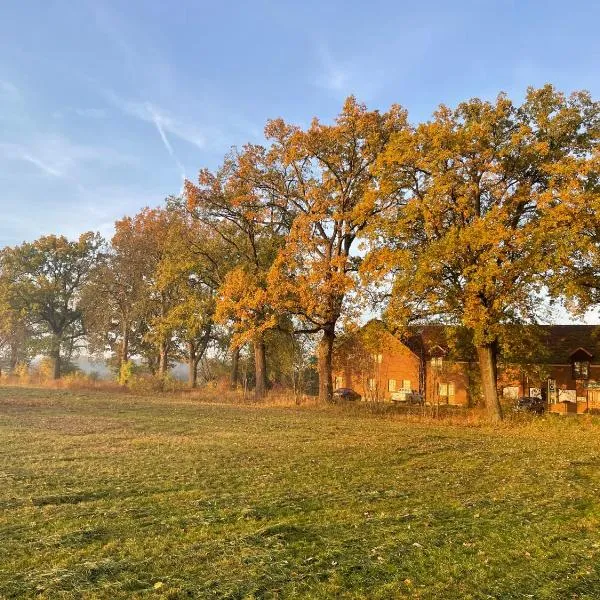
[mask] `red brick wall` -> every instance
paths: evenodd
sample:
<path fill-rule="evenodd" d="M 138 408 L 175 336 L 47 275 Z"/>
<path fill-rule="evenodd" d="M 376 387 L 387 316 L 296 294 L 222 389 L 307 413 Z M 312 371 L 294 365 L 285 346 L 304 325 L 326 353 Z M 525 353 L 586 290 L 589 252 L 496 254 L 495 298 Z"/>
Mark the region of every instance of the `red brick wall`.
<path fill-rule="evenodd" d="M 390 400 L 389 381 L 393 379 L 396 383 L 396 390 L 401 390 L 403 380 L 409 380 L 412 391 L 420 391 L 420 358 L 406 346 L 394 338 L 391 348 L 381 353 L 381 361 L 373 361 L 372 368 L 359 370 L 355 365 L 334 365 L 334 387 L 349 387 L 361 394 L 364 399 Z M 473 384 L 477 378 L 478 368 L 477 363 L 455 362 L 443 361 L 441 370 L 433 368 L 431 361 L 427 361 L 425 369 L 425 400 L 430 403 L 445 403 L 466 406 L 477 403 L 478 398 L 471 398 L 475 388 Z M 501 397 L 505 387 L 513 386 L 518 388 L 518 396 L 530 395 L 529 387 L 546 388 L 548 378 L 555 379 L 558 389 L 576 389 L 577 397 L 600 402 L 600 391 L 588 394 L 582 383 L 578 383 L 572 378 L 572 365 L 551 365 L 543 366 L 543 376 L 525 376 L 517 365 L 510 365 L 499 372 L 498 386 Z M 454 384 L 454 395 L 439 396 L 440 384 Z M 600 381 L 600 364 L 590 366 L 590 381 Z M 375 378 L 376 388 L 373 392 L 368 389 L 368 378 Z"/>
<path fill-rule="evenodd" d="M 419 359 L 413 352 L 398 341 L 393 350 L 381 353 L 381 362 L 374 360 L 372 368 L 357 370 L 354 365 L 334 365 L 334 387 L 350 387 L 362 395 L 363 399 L 369 399 L 390 400 L 389 381 L 395 379 L 397 391 L 401 389 L 403 380 L 408 380 L 412 390 L 419 391 Z M 375 392 L 368 390 L 368 381 L 371 377 L 376 380 L 376 388 Z"/>
<path fill-rule="evenodd" d="M 514 385 L 519 387 L 519 395 L 529 395 L 529 387 L 547 387 L 547 378 L 556 380 L 557 389 L 570 390 L 576 390 L 577 397 L 587 397 L 587 391 L 582 381 L 576 381 L 573 377 L 572 365 L 546 365 L 545 370 L 547 376 L 541 379 L 534 377 L 523 377 L 515 376 L 513 372 L 508 376 L 504 374 L 499 375 L 499 383 L 500 393 L 504 386 Z M 590 381 L 600 381 L 600 365 L 590 365 Z"/>
<path fill-rule="evenodd" d="M 434 404 L 448 404 L 464 406 L 468 406 L 470 401 L 469 394 L 469 367 L 467 363 L 452 363 L 444 361 L 441 369 L 437 369 L 432 366 L 431 361 L 427 361 L 426 370 L 426 392 L 425 397 L 427 402 Z M 453 384 L 455 394 L 446 396 L 440 395 L 440 384 L 447 386 Z"/>

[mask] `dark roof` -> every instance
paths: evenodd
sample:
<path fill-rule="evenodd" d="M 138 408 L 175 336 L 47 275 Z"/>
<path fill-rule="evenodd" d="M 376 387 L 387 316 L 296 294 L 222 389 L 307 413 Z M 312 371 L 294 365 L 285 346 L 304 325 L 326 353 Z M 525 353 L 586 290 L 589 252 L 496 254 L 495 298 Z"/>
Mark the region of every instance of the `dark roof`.
<path fill-rule="evenodd" d="M 399 334 L 401 340 L 416 354 L 429 359 L 435 357 L 444 356 L 452 360 L 472 361 L 476 359 L 476 352 L 471 340 L 470 332 L 464 327 L 441 325 L 424 325 L 420 326 L 412 326 Z"/>
<path fill-rule="evenodd" d="M 551 326 L 542 326 L 541 340 L 548 353 L 548 359 L 544 362 L 553 363 L 566 363 L 570 362 L 571 356 L 580 348 L 584 350 L 591 355 L 591 361 L 600 363 L 600 326 L 588 325 L 553 325 Z"/>
<path fill-rule="evenodd" d="M 501 341 L 501 357 L 508 362 L 538 364 L 567 364 L 574 358 L 585 357 L 587 352 L 592 363 L 600 363 L 600 325 L 507 325 Z M 468 330 L 462 327 L 438 325 L 425 325 L 412 327 L 396 335 L 416 354 L 430 358 L 444 354 L 451 360 L 476 361 L 476 352 Z M 585 352 L 577 353 L 582 348 Z"/>

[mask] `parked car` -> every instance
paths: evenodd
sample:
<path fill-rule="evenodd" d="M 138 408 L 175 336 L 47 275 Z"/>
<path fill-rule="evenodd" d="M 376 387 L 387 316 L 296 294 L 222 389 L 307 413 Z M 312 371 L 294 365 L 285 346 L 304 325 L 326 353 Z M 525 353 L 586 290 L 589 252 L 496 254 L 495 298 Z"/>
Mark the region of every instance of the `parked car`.
<path fill-rule="evenodd" d="M 545 400 L 541 398 L 535 397 L 527 396 L 518 398 L 515 404 L 514 410 L 520 412 L 528 412 L 536 414 L 543 414 L 547 408 L 547 404 Z"/>
<path fill-rule="evenodd" d="M 409 392 L 397 392 L 391 395 L 391 400 L 394 402 L 410 404 L 415 404 L 419 405 L 424 404 L 424 400 L 423 395 L 415 391 Z"/>
<path fill-rule="evenodd" d="M 417 404 L 419 405 L 424 404 L 424 400 L 423 395 L 418 392 L 414 391 L 406 395 L 406 402 L 410 404 Z"/>
<path fill-rule="evenodd" d="M 333 395 L 334 401 L 342 400 L 353 401 L 360 401 L 362 397 L 355 391 L 349 388 L 341 388 L 334 390 Z"/>

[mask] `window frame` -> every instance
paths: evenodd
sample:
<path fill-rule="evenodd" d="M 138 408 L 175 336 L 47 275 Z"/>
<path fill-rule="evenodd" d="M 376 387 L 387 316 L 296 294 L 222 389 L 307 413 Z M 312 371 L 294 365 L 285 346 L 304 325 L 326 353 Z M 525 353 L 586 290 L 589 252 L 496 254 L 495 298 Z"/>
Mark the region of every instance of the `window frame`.
<path fill-rule="evenodd" d="M 431 366 L 433 369 L 442 370 L 444 361 L 443 357 L 439 356 L 437 357 L 432 357 L 431 360 Z"/>
<path fill-rule="evenodd" d="M 574 360 L 572 363 L 572 371 L 573 379 L 578 380 L 585 380 L 589 379 L 590 375 L 590 360 Z M 585 372 L 582 374 L 582 366 Z"/>

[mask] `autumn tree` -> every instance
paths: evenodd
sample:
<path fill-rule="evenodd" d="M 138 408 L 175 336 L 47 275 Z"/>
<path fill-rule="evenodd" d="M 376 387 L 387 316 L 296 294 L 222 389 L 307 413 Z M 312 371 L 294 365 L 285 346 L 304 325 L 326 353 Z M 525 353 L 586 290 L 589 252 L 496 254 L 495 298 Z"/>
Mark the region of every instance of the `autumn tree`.
<path fill-rule="evenodd" d="M 18 363 L 27 363 L 32 357 L 34 351 L 33 336 L 27 325 L 27 322 L 24 316 L 10 304 L 11 286 L 0 286 L 0 364 L 2 369 L 7 369 L 8 373 L 13 373 Z"/>
<path fill-rule="evenodd" d="M 2 257 L 0 286 L 4 297 L 13 311 L 20 315 L 42 351 L 53 359 L 53 375 L 56 380 L 61 377 L 61 360 L 64 353 L 68 359 L 85 334 L 80 303 L 81 292 L 97 259 L 101 241 L 99 235 L 89 232 L 81 235 L 77 241 L 69 241 L 63 236 L 50 235 L 12 248 L 5 248 Z"/>
<path fill-rule="evenodd" d="M 595 150 L 588 155 L 573 161 L 571 167 L 579 176 L 570 178 L 570 184 L 563 192 L 563 217 L 565 226 L 554 253 L 550 281 L 550 288 L 554 298 L 564 300 L 572 311 L 581 314 L 591 309 L 599 309 L 600 303 L 600 127 L 597 127 L 594 140 Z M 600 113 L 600 104 L 597 109 Z"/>
<path fill-rule="evenodd" d="M 387 316 L 391 322 L 429 321 L 463 325 L 471 331 L 477 351 L 485 403 L 493 419 L 503 418 L 497 392 L 497 361 L 505 324 L 535 322 L 540 312 L 540 297 L 558 240 L 565 232 L 564 190 L 578 188 L 579 162 L 590 153 L 597 124 L 597 110 L 588 93 L 579 92 L 566 97 L 548 85 L 540 89 L 529 89 L 524 103 L 517 107 L 503 94 L 494 103 L 475 99 L 459 104 L 454 110 L 442 105 L 428 122 L 395 135 L 378 165 L 381 188 L 390 191 L 409 188 L 399 204 L 378 219 L 374 235 L 375 249 L 369 257 L 367 273 L 391 274 L 393 278 Z"/>
<path fill-rule="evenodd" d="M 269 274 L 268 282 L 271 301 L 278 311 L 294 314 L 299 323 L 296 331 L 322 334 L 318 347 L 319 395 L 322 400 L 331 400 L 333 392 L 332 359 L 337 325 L 344 312 L 348 310 L 347 301 L 357 286 L 356 272 L 359 260 L 356 250 L 357 241 L 372 218 L 397 202 L 398 190 L 383 193 L 372 169 L 393 134 L 399 134 L 407 128 L 406 113 L 396 105 L 385 113 L 371 111 L 351 97 L 346 102 L 341 113 L 332 125 L 326 125 L 315 119 L 307 130 L 287 124 L 281 119 L 269 122 L 265 131 L 272 144 L 267 158 L 269 166 L 261 186 L 271 194 L 272 201 L 290 223 L 290 233 Z"/>
<path fill-rule="evenodd" d="M 128 362 L 131 356 L 140 352 L 141 338 L 144 327 L 144 319 L 146 304 L 146 283 L 152 267 L 147 249 L 150 239 L 139 234 L 134 219 L 124 218 L 115 222 L 115 232 L 110 243 L 94 267 L 88 282 L 83 292 L 82 300 L 90 349 L 102 352 L 109 349 L 115 358 L 115 372 L 119 373 L 123 364 Z"/>
<path fill-rule="evenodd" d="M 215 321 L 215 307 L 217 291 L 222 280 L 225 264 L 223 260 L 223 244 L 213 231 L 200 221 L 191 218 L 189 213 L 178 209 L 173 214 L 173 219 L 168 234 L 165 253 L 158 266 L 157 277 L 157 288 L 167 294 L 172 300 L 164 314 L 153 322 L 153 327 L 158 330 L 164 329 L 166 334 L 171 334 L 180 345 L 188 363 L 188 380 L 190 387 L 195 388 L 197 384 L 198 364 L 205 354 L 211 342 L 216 340 Z"/>
<path fill-rule="evenodd" d="M 161 378 L 167 375 L 170 360 L 176 352 L 173 328 L 167 318 L 170 310 L 176 305 L 179 300 L 175 282 L 168 282 L 161 278 L 160 265 L 169 254 L 172 229 L 179 228 L 179 214 L 170 208 L 145 208 L 132 218 L 124 218 L 123 231 L 128 243 L 141 259 L 143 282 L 139 309 L 143 322 L 141 328 L 143 333 L 140 351 L 145 357 L 150 368 Z"/>
<path fill-rule="evenodd" d="M 238 348 L 249 342 L 254 347 L 255 379 L 255 396 L 258 400 L 265 395 L 267 386 L 267 374 L 265 332 L 277 327 L 278 321 L 267 288 L 267 275 L 286 231 L 285 226 L 268 193 L 262 184 L 266 177 L 266 151 L 263 147 L 250 145 L 228 157 L 220 169 L 215 173 L 204 170 L 200 172 L 197 186 L 186 181 L 186 197 L 187 207 L 193 215 L 211 229 L 225 244 L 229 270 L 223 276 L 217 299 L 216 318 L 222 323 L 229 323 L 233 329 L 232 348 Z"/>
<path fill-rule="evenodd" d="M 167 373 L 169 362 L 175 349 L 173 329 L 165 326 L 166 314 L 179 299 L 173 288 L 160 279 L 159 267 L 169 252 L 170 232 L 179 218 L 176 212 L 168 208 L 145 208 L 135 215 L 118 220 L 115 224 L 115 232 L 107 252 L 97 264 L 84 295 L 86 314 L 91 336 L 102 351 L 106 345 L 117 357 L 117 369 L 135 355 L 142 356 L 151 371 L 163 376 Z"/>

